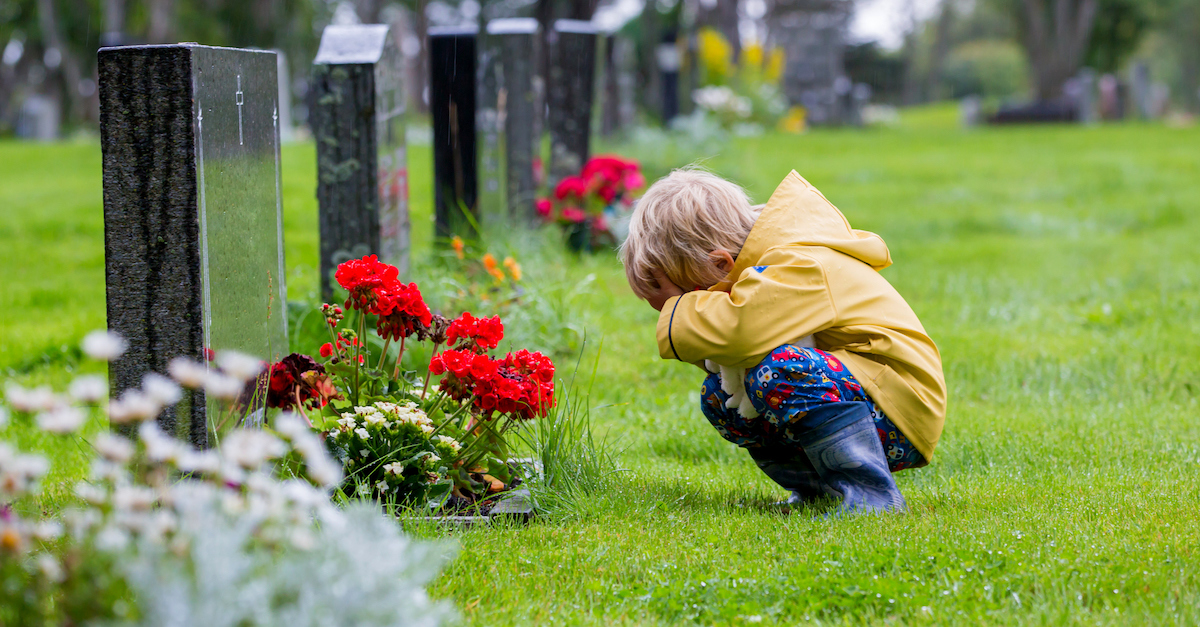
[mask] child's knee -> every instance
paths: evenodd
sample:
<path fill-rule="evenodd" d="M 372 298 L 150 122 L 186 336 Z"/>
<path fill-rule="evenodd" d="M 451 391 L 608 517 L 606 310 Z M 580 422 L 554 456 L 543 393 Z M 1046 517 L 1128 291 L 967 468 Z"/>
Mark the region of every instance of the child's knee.
<path fill-rule="evenodd" d="M 706 378 L 703 383 L 701 391 L 701 407 L 706 416 L 713 414 L 722 414 L 725 410 L 724 403 L 729 399 L 728 395 L 722 390 L 720 376 L 716 373 L 711 373 Z"/>

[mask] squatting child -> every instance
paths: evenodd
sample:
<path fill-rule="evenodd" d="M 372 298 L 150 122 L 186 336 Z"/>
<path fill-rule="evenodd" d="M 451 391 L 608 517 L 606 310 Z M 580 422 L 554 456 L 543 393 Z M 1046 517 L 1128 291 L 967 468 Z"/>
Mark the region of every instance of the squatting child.
<path fill-rule="evenodd" d="M 889 249 L 877 234 L 852 229 L 842 213 L 794 170 L 783 180 L 765 206 L 752 207 L 745 192 L 736 185 L 704 171 L 679 169 L 652 185 L 637 204 L 621 254 L 632 290 L 660 312 L 656 335 L 661 358 L 711 366 L 700 395 L 703 414 L 724 438 L 744 448 L 768 477 L 792 493 L 789 504 L 829 495 L 839 499 L 842 512 L 903 510 L 906 504 L 890 473 L 928 464 L 944 425 L 946 392 L 939 352 L 908 304 L 878 272 L 891 264 Z M 720 373 L 745 380 L 722 384 Z M 739 393 L 749 401 L 738 408 Z"/>

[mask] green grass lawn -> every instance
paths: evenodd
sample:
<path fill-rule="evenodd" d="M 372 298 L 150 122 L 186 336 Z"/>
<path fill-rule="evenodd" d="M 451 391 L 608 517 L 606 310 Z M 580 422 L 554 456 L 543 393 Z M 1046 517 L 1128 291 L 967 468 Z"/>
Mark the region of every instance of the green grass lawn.
<path fill-rule="evenodd" d="M 796 624 L 1179 624 L 1200 624 L 1200 333 L 1200 130 L 1141 126 L 961 130 L 926 112 L 894 130 L 833 131 L 732 140 L 714 154 L 688 153 L 674 146 L 637 147 L 651 176 L 698 159 L 744 185 L 761 202 L 793 167 L 842 209 L 855 227 L 879 232 L 891 246 L 895 265 L 883 273 L 905 295 L 942 351 L 951 396 L 946 429 L 931 467 L 896 475 L 912 511 L 905 515 L 828 520 L 778 514 L 767 505 L 785 494 L 759 474 L 747 457 L 715 435 L 698 410 L 699 372 L 689 366 L 658 361 L 653 338 L 656 313 L 631 295 L 616 259 L 604 257 L 569 263 L 561 271 L 576 281 L 594 274 L 594 284 L 576 301 L 589 335 L 586 363 L 603 340 L 591 400 L 593 420 L 620 445 L 622 467 L 593 497 L 557 519 L 514 528 L 480 529 L 451 536 L 458 553 L 432 591 L 455 602 L 468 624 Z M 103 254 L 99 149 L 93 144 L 38 146 L 0 142 L 0 369 L 19 380 L 64 382 L 80 360 L 72 345 L 104 321 Z M 293 297 L 311 299 L 316 279 L 315 165 L 311 145 L 283 150 L 288 278 Z M 418 254 L 428 250 L 429 151 L 415 147 L 411 167 Z"/>

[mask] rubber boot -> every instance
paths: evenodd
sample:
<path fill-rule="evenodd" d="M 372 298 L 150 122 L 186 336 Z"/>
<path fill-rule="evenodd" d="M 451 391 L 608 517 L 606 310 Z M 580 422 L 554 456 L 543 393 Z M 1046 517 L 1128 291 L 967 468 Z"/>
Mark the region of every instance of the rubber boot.
<path fill-rule="evenodd" d="M 823 483 L 838 494 L 843 501 L 837 510 L 842 513 L 862 513 L 906 510 L 906 503 L 892 476 L 878 435 L 866 404 L 849 402 L 825 404 L 809 412 L 801 421 L 804 428 L 800 434 L 799 442 Z"/>
<path fill-rule="evenodd" d="M 770 479 L 791 492 L 791 496 L 785 501 L 779 502 L 774 505 L 798 506 L 824 497 L 840 495 L 827 489 L 813 465 L 803 452 L 796 450 L 790 451 L 762 447 L 746 449 L 756 464 Z"/>

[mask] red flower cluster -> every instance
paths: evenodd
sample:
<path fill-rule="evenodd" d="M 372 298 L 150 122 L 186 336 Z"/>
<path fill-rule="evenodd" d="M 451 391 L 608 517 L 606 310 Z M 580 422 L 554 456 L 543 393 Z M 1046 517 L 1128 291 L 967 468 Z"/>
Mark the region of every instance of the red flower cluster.
<path fill-rule="evenodd" d="M 503 325 L 498 315 L 491 318 L 476 318 L 469 312 L 464 312 L 459 318 L 451 322 L 446 333 L 447 342 L 452 346 L 461 343 L 459 347 L 481 353 L 487 350 L 496 348 L 503 337 Z"/>
<path fill-rule="evenodd" d="M 413 335 L 419 329 L 428 328 L 432 322 L 432 315 L 415 283 L 404 284 L 397 281 L 377 291 L 379 296 L 369 313 L 379 316 L 377 330 L 380 337 L 396 340 Z"/>
<path fill-rule="evenodd" d="M 335 278 L 340 285 L 349 292 L 350 296 L 345 305 L 347 308 L 352 307 L 361 310 L 367 310 L 378 297 L 377 290 L 397 282 L 398 269 L 388 264 L 379 262 L 376 255 L 371 255 L 358 259 L 353 259 L 340 264 L 335 273 Z"/>
<path fill-rule="evenodd" d="M 591 215 L 602 216 L 604 208 L 619 203 L 627 205 L 632 202 L 632 194 L 645 185 L 645 177 L 640 173 L 639 164 L 634 160 L 627 160 L 614 156 L 597 156 L 588 161 L 579 176 L 570 176 L 561 180 L 554 190 L 554 201 L 542 198 L 536 203 L 537 213 L 547 220 L 556 220 L 563 223 L 581 223 Z"/>
<path fill-rule="evenodd" d="M 485 355 L 467 351 L 447 350 L 432 359 L 431 372 L 436 375 L 446 375 L 442 380 L 443 390 L 458 400 L 473 398 L 473 404 L 488 417 L 494 411 L 521 419 L 530 419 L 546 415 L 554 403 L 553 364 L 549 359 L 539 353 L 524 351 L 507 355 L 504 360 L 495 360 Z"/>
<path fill-rule="evenodd" d="M 335 274 L 337 282 L 351 294 L 344 305 L 379 317 L 377 331 L 381 337 L 395 340 L 412 335 L 420 329 L 427 329 L 432 321 L 431 313 L 415 283 L 404 284 L 398 280 L 398 268 L 378 261 L 377 256 L 371 255 L 362 258 L 350 260 L 339 265 Z M 335 320 L 330 314 L 325 313 L 330 320 Z M 340 311 L 335 319 L 340 320 Z"/>
<path fill-rule="evenodd" d="M 269 386 L 267 392 L 267 407 L 289 410 L 305 405 L 323 407 L 332 399 L 340 399 L 341 395 L 337 392 L 323 366 L 306 355 L 292 353 L 271 366 Z"/>

